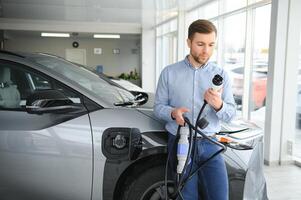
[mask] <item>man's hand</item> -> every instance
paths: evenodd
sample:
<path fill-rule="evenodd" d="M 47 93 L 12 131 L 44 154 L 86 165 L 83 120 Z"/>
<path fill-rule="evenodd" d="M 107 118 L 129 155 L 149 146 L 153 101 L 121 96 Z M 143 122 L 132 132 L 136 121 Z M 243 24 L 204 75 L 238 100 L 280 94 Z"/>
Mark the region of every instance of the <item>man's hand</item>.
<path fill-rule="evenodd" d="M 216 111 L 219 111 L 222 107 L 223 106 L 223 102 L 221 98 L 222 89 L 221 89 L 217 91 L 216 91 L 211 88 L 210 88 L 205 92 L 204 97 L 205 101 L 206 100 L 208 104 L 212 106 Z"/>
<path fill-rule="evenodd" d="M 172 110 L 171 115 L 176 121 L 177 124 L 183 126 L 184 126 L 185 120 L 184 122 L 183 114 L 190 111 L 188 110 L 190 109 L 188 109 L 184 107 L 179 107 L 181 108 L 176 108 Z"/>

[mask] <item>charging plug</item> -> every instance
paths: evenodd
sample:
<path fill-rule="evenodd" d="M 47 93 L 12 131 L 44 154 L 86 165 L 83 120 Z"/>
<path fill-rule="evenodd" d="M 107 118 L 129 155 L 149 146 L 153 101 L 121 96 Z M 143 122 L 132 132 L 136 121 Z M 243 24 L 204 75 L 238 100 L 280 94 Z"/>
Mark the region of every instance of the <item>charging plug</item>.
<path fill-rule="evenodd" d="M 197 121 L 197 126 L 201 129 L 205 129 L 209 124 L 209 122 L 205 119 L 207 118 L 203 117 Z"/>

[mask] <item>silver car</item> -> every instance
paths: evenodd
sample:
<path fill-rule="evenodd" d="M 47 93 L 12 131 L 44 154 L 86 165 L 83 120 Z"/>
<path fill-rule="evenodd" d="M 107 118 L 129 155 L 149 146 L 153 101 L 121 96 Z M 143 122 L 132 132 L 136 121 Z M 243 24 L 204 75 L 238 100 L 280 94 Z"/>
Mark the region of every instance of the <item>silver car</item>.
<path fill-rule="evenodd" d="M 72 200 L 118 200 L 123 199 L 133 200 L 164 199 L 164 180 L 166 157 L 166 148 L 167 136 L 163 122 L 154 117 L 152 109 L 142 106 L 146 101 L 143 96 L 131 93 L 115 84 L 101 78 L 96 74 L 82 67 L 73 64 L 59 57 L 38 53 L 16 53 L 1 51 L 0 58 L 0 199 L 7 200 L 31 199 Z M 227 125 L 222 133 L 232 137 L 234 141 L 244 141 L 244 144 L 252 148 L 248 150 L 241 150 L 230 147 L 224 154 L 228 171 L 231 200 L 250 199 L 266 199 L 266 184 L 262 170 L 262 131 L 255 126 L 248 124 L 243 124 L 249 129 L 236 134 L 232 125 Z M 169 192 L 173 186 L 169 183 Z M 230 135 L 231 131 L 235 134 Z"/>

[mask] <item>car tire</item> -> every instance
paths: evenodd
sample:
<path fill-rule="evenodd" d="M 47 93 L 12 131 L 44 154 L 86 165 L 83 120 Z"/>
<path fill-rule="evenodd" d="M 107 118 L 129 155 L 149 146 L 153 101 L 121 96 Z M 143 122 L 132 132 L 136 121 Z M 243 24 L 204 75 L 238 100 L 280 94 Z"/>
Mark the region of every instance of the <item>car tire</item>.
<path fill-rule="evenodd" d="M 165 188 L 164 184 L 165 170 L 165 166 L 163 165 L 159 165 L 161 166 L 157 166 L 147 169 L 143 170 L 140 174 L 136 175 L 131 175 L 131 177 L 126 181 L 124 191 L 123 189 L 122 196 L 121 200 L 165 200 Z M 168 192 L 173 194 L 174 190 L 172 182 L 173 181 L 168 181 Z"/>

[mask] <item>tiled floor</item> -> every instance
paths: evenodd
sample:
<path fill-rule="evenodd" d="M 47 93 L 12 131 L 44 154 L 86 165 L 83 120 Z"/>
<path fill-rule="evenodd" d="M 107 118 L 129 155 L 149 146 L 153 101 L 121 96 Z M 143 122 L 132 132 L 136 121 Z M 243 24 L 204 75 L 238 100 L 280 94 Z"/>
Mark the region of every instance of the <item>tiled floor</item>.
<path fill-rule="evenodd" d="M 283 166 L 271 167 L 265 166 L 264 169 L 266 179 L 267 183 L 268 194 L 269 200 L 301 200 L 301 168 L 294 165 L 285 165 Z"/>

